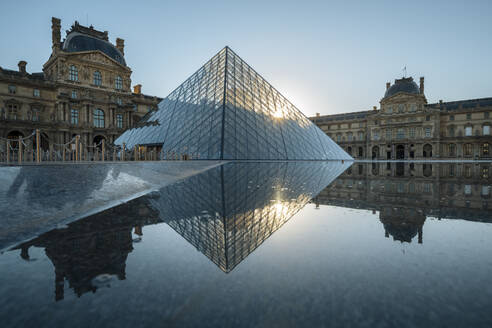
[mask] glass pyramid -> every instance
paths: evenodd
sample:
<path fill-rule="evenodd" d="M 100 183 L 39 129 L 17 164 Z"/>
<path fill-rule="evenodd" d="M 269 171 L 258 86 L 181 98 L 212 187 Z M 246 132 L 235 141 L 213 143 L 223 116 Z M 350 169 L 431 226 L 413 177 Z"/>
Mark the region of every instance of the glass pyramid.
<path fill-rule="evenodd" d="M 150 145 L 162 147 L 162 154 L 185 154 L 192 158 L 201 159 L 245 160 L 352 160 L 350 156 L 305 116 L 291 103 L 229 48 L 225 47 L 160 103 L 157 111 L 149 113 L 137 127 L 126 131 L 116 140 L 116 144 L 132 148 L 136 145 Z"/>

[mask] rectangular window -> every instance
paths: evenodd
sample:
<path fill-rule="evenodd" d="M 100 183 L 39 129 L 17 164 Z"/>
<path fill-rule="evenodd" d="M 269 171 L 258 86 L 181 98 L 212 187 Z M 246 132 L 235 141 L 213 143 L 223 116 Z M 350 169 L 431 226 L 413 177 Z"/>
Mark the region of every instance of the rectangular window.
<path fill-rule="evenodd" d="M 409 134 L 411 138 L 414 138 L 415 136 L 415 128 L 413 127 L 411 127 L 409 131 Z"/>
<path fill-rule="evenodd" d="M 430 115 L 427 115 L 426 117 L 426 121 L 430 121 Z"/>
<path fill-rule="evenodd" d="M 364 139 L 364 137 L 363 132 L 359 132 L 359 141 L 363 141 Z"/>
<path fill-rule="evenodd" d="M 450 115 L 450 121 L 454 121 L 454 115 Z"/>
<path fill-rule="evenodd" d="M 425 130 L 425 137 L 429 138 L 430 136 L 431 138 L 431 129 L 430 127 L 426 127 Z"/>
<path fill-rule="evenodd" d="M 455 144 L 449 144 L 448 148 L 449 146 L 449 148 L 448 152 L 451 157 L 456 155 L 456 148 Z"/>
<path fill-rule="evenodd" d="M 116 122 L 117 128 L 123 128 L 123 115 L 121 114 L 117 114 L 116 117 Z"/>
<path fill-rule="evenodd" d="M 466 119 L 469 120 L 470 120 L 472 115 L 470 114 L 472 113 L 467 113 L 466 115 Z"/>
<path fill-rule="evenodd" d="M 76 109 L 71 109 L 71 124 L 74 125 L 78 125 L 79 121 L 79 111 Z"/>
<path fill-rule="evenodd" d="M 34 89 L 33 92 L 33 96 L 36 97 L 40 97 L 40 90 L 38 89 Z"/>
<path fill-rule="evenodd" d="M 471 195 L 472 191 L 471 185 L 465 185 L 464 188 L 464 194 L 467 195 Z"/>
<path fill-rule="evenodd" d="M 471 126 L 467 126 L 466 128 L 465 126 L 465 136 L 472 136 L 472 128 Z"/>
<path fill-rule="evenodd" d="M 484 112 L 484 118 L 487 119 L 489 118 L 490 114 L 489 112 Z"/>
<path fill-rule="evenodd" d="M 348 133 L 347 139 L 349 140 L 347 141 L 352 141 L 352 133 Z"/>
<path fill-rule="evenodd" d="M 391 140 L 392 135 L 391 130 L 386 130 L 386 140 Z"/>
<path fill-rule="evenodd" d="M 405 132 L 403 128 L 399 128 L 397 132 L 397 139 L 404 139 L 405 137 Z"/>
<path fill-rule="evenodd" d="M 374 132 L 373 135 L 373 140 L 379 140 L 379 132 Z"/>
<path fill-rule="evenodd" d="M 467 156 L 471 156 L 472 154 L 472 145 L 470 144 L 465 144 L 464 147 L 464 155 Z"/>
<path fill-rule="evenodd" d="M 77 99 L 77 91 L 73 90 L 71 93 L 71 98 L 73 99 Z"/>
<path fill-rule="evenodd" d="M 483 128 L 483 135 L 490 135 L 490 126 L 488 125 L 484 125 Z"/>
<path fill-rule="evenodd" d="M 482 152 L 483 156 L 488 156 L 490 154 L 489 143 L 484 143 L 482 146 Z"/>
<path fill-rule="evenodd" d="M 9 93 L 11 94 L 15 94 L 16 92 L 16 86 L 14 85 L 9 85 L 8 88 Z"/>

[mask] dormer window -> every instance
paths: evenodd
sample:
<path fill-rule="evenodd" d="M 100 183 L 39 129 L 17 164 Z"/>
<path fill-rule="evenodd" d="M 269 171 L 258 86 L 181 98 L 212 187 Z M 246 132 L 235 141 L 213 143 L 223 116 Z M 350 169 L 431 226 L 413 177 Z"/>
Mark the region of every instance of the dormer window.
<path fill-rule="evenodd" d="M 388 106 L 386 110 L 388 114 L 390 114 L 394 111 L 393 110 L 392 106 Z"/>
<path fill-rule="evenodd" d="M 33 92 L 33 96 L 36 97 L 40 97 L 40 90 L 38 89 L 34 89 Z"/>
<path fill-rule="evenodd" d="M 119 76 L 117 76 L 115 80 L 115 87 L 117 90 L 121 90 L 123 87 L 123 82 L 121 77 Z"/>
<path fill-rule="evenodd" d="M 99 71 L 95 71 L 93 75 L 93 81 L 94 85 L 99 86 L 101 86 L 102 82 L 102 76 L 100 72 Z"/>
<path fill-rule="evenodd" d="M 72 81 L 78 81 L 78 70 L 76 66 L 72 65 L 70 65 L 69 70 L 69 79 Z"/>
<path fill-rule="evenodd" d="M 411 104 L 410 107 L 410 111 L 412 112 L 416 112 L 417 108 L 416 104 Z"/>
<path fill-rule="evenodd" d="M 9 85 L 8 88 L 9 93 L 12 94 L 16 94 L 16 86 L 14 85 Z"/>
<path fill-rule="evenodd" d="M 404 111 L 404 105 L 403 104 L 399 104 L 398 107 L 398 111 L 399 113 L 403 113 Z"/>

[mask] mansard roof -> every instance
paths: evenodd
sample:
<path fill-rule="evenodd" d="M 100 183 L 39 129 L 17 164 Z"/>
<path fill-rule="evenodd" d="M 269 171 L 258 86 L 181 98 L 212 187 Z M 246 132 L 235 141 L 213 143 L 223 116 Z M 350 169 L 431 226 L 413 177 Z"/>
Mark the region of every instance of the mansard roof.
<path fill-rule="evenodd" d="M 426 107 L 436 109 L 440 109 L 446 111 L 453 111 L 461 109 L 468 110 L 479 110 L 483 107 L 492 107 L 492 97 L 487 98 L 471 99 L 446 102 L 441 102 L 429 104 L 425 105 Z"/>

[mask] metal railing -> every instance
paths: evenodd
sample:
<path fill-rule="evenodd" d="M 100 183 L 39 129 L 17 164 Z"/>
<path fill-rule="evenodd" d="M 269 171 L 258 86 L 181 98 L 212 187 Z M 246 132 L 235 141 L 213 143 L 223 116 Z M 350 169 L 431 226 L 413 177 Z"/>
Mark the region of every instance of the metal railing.
<path fill-rule="evenodd" d="M 103 139 L 98 143 L 88 144 L 81 139 L 79 135 L 74 136 L 69 142 L 61 144 L 55 143 L 42 138 L 48 138 L 37 129 L 30 135 L 26 137 L 19 136 L 16 138 L 0 138 L 0 163 L 5 164 L 19 165 L 26 164 L 37 164 L 45 162 L 79 162 L 132 161 L 186 160 L 199 159 L 199 154 L 193 154 L 186 152 L 165 151 L 159 147 L 150 147 L 137 145 L 128 150 L 124 142 L 121 146 L 108 143 Z M 42 141 L 49 146 L 44 149 L 41 147 Z"/>

